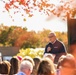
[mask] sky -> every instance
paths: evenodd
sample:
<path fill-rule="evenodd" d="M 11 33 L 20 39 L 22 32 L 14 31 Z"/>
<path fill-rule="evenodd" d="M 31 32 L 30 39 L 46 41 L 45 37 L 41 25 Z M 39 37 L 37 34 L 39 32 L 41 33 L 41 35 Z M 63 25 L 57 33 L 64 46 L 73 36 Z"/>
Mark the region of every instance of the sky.
<path fill-rule="evenodd" d="M 16 14 L 13 14 L 13 10 L 11 10 L 10 14 L 13 15 L 14 21 L 12 21 L 12 20 L 9 16 L 8 12 L 3 13 L 2 10 L 4 9 L 5 10 L 3 7 L 3 5 L 1 1 L 0 2 L 0 24 L 2 24 L 8 26 L 13 26 L 11 25 L 15 26 L 14 25 L 16 26 L 25 27 L 29 30 L 28 31 L 32 30 L 37 31 L 35 32 L 42 31 L 44 29 L 50 29 L 52 31 L 58 31 L 63 32 L 67 32 L 67 23 L 59 18 L 54 16 L 52 13 L 49 17 L 43 14 L 42 15 L 38 12 L 34 12 L 34 16 L 32 17 L 27 17 L 26 15 L 26 21 L 23 21 L 23 18 L 20 13 Z"/>

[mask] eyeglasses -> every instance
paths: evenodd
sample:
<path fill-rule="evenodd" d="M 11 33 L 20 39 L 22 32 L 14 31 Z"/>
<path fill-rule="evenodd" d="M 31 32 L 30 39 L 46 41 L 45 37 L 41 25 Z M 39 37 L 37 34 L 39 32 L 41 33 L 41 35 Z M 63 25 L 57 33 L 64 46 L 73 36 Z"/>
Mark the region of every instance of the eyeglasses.
<path fill-rule="evenodd" d="M 51 38 L 55 36 L 53 36 L 48 36 L 48 38 Z"/>

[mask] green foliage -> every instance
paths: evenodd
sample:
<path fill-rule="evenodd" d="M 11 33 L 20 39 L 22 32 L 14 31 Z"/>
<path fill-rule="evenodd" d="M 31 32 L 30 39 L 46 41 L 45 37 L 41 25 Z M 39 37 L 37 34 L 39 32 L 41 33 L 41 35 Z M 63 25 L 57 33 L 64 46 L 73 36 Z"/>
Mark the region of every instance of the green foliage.
<path fill-rule="evenodd" d="M 0 44 L 1 42 L 4 46 L 5 44 L 6 43 L 9 32 L 8 30 L 3 30 L 0 35 Z"/>

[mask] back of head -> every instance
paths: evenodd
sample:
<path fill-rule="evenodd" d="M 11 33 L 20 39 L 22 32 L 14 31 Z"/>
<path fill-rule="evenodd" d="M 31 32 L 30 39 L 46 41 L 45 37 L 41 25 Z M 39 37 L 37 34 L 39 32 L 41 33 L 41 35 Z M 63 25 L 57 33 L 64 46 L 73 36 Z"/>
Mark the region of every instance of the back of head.
<path fill-rule="evenodd" d="M 34 59 L 33 57 L 34 63 L 35 64 L 33 68 L 32 75 L 37 75 L 37 72 L 39 64 L 41 60 L 41 58 L 39 57 L 35 57 Z"/>
<path fill-rule="evenodd" d="M 20 71 L 24 71 L 22 70 L 26 69 L 30 70 L 31 73 L 33 69 L 33 67 L 32 63 L 26 60 L 25 60 L 21 62 L 20 67 Z"/>
<path fill-rule="evenodd" d="M 23 59 L 23 61 L 26 60 L 30 61 L 34 67 L 34 62 L 32 58 L 29 56 L 25 56 Z"/>
<path fill-rule="evenodd" d="M 76 68 L 76 62 L 74 56 L 70 54 L 66 54 L 68 55 L 62 55 L 59 60 L 58 63 L 58 67 L 61 66 L 66 66 L 67 64 L 71 66 L 68 67 L 72 68 Z"/>
<path fill-rule="evenodd" d="M 39 64 L 41 60 L 42 59 L 38 57 L 34 57 L 36 58 L 33 58 L 33 60 L 35 64 L 35 66 Z"/>
<path fill-rule="evenodd" d="M 67 54 L 66 56 L 66 60 L 67 60 L 72 68 L 76 68 L 76 61 L 73 55 L 71 54 Z"/>
<path fill-rule="evenodd" d="M 0 65 L 2 66 L 0 67 L 2 70 L 1 69 L 1 74 L 8 74 L 9 75 L 10 71 L 10 68 L 11 64 L 7 61 L 2 61 Z"/>
<path fill-rule="evenodd" d="M 43 57 L 44 59 L 46 57 L 52 59 L 50 60 L 54 61 L 54 57 L 55 57 L 53 54 L 49 53 L 45 53 Z"/>
<path fill-rule="evenodd" d="M 61 73 L 61 75 L 76 75 L 75 73 L 76 71 L 76 62 L 74 56 L 70 54 L 66 54 L 68 55 L 62 55 L 59 60 L 58 63 L 57 68 L 60 69 Z"/>
<path fill-rule="evenodd" d="M 51 60 L 48 58 L 43 58 L 39 65 L 37 75 L 54 75 L 55 73 L 55 68 L 53 63 L 52 60 Z"/>
<path fill-rule="evenodd" d="M 18 72 L 19 64 L 19 60 L 16 58 L 11 58 L 10 62 L 11 64 L 11 69 L 13 72 L 13 74 L 16 74 Z"/>

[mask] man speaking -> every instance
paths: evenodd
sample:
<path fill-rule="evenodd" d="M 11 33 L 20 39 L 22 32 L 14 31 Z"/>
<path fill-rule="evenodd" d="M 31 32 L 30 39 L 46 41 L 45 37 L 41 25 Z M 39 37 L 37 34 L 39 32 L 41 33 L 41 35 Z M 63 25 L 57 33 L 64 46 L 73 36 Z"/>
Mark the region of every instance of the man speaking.
<path fill-rule="evenodd" d="M 50 53 L 54 55 L 55 56 L 54 61 L 55 64 L 57 64 L 58 60 L 61 55 L 66 55 L 67 52 L 66 51 L 64 44 L 60 41 L 58 40 L 55 33 L 51 32 L 50 34 L 49 32 L 48 39 L 49 37 L 49 42 L 46 46 L 45 48 L 44 55 L 46 53 Z"/>

